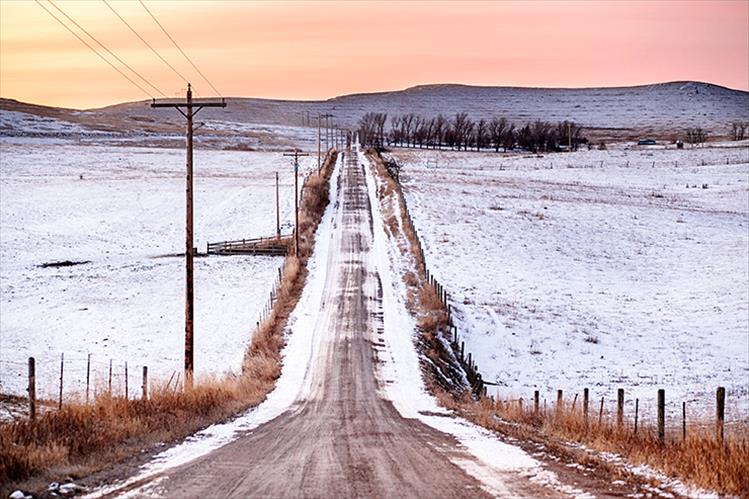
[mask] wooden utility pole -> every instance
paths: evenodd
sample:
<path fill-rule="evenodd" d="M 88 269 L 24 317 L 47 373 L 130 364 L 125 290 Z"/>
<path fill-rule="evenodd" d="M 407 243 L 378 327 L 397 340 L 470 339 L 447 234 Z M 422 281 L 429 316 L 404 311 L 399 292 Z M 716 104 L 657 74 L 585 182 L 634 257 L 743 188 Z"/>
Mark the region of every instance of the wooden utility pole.
<path fill-rule="evenodd" d="M 326 140 L 326 152 L 329 148 L 330 150 L 329 139 L 329 126 L 330 118 L 334 116 L 333 115 L 329 113 L 327 113 L 320 116 L 320 117 L 325 119 L 326 121 L 325 129 L 326 133 L 325 142 Z"/>
<path fill-rule="evenodd" d="M 298 171 L 299 167 L 298 160 L 299 156 L 310 156 L 306 153 L 300 153 L 298 149 L 293 152 L 295 153 L 284 154 L 284 156 L 289 156 L 294 157 L 294 188 L 295 210 L 295 228 L 294 232 L 295 236 L 295 255 L 298 259 L 299 253 L 299 221 L 298 214 L 299 216 L 298 195 Z"/>
<path fill-rule="evenodd" d="M 211 102 L 205 101 L 193 102 L 191 86 L 188 82 L 186 100 L 177 102 L 158 102 L 154 99 L 151 105 L 152 108 L 163 108 L 172 107 L 178 110 L 187 120 L 186 133 L 186 222 L 185 245 L 186 274 L 185 315 L 185 389 L 192 388 L 194 365 L 193 347 L 194 343 L 194 298 L 193 245 L 193 119 L 196 114 L 205 107 L 226 107 L 225 100 Z"/>
<path fill-rule="evenodd" d="M 280 221 L 280 214 L 279 191 L 279 176 L 278 172 L 275 173 L 276 187 L 276 210 L 277 234 L 277 238 L 279 241 L 281 236 Z"/>
<path fill-rule="evenodd" d="M 318 112 L 317 120 L 318 128 L 318 174 L 320 173 L 321 169 L 321 116 Z"/>

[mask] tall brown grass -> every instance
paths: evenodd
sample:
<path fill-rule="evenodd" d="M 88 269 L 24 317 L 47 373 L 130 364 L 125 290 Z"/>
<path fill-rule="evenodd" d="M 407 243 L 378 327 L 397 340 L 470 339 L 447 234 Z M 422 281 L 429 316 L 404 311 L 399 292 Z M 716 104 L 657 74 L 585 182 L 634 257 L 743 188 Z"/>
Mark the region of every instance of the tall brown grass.
<path fill-rule="evenodd" d="M 327 158 L 319 176 L 314 174 L 307 182 L 300 210 L 300 236 L 299 259 L 290 254 L 285 260 L 280 286 L 270 314 L 255 330 L 247 350 L 241 374 L 196 379 L 192 389 L 183 391 L 170 383 L 153 383 L 148 400 L 127 400 L 121 397 L 111 397 L 105 392 L 88 404 L 74 402 L 64 404 L 61 410 L 44 412 L 34 420 L 20 420 L 0 425 L 0 494 L 6 494 L 15 487 L 40 488 L 47 481 L 69 476 L 75 478 L 95 471 L 159 442 L 172 442 L 183 438 L 201 428 L 229 417 L 262 402 L 272 389 L 281 372 L 281 351 L 284 345 L 283 331 L 288 317 L 298 301 L 307 274 L 306 263 L 313 250 L 315 232 L 328 202 L 328 183 L 338 155 L 334 150 Z"/>
<path fill-rule="evenodd" d="M 442 392 L 439 397 L 442 404 L 470 420 L 485 427 L 519 439 L 543 442 L 551 449 L 574 455 L 580 461 L 599 461 L 605 466 L 612 464 L 595 451 L 617 454 L 633 465 L 643 464 L 679 480 L 711 491 L 734 496 L 749 497 L 749 430 L 745 427 L 739 428 L 721 442 L 717 439 L 710 423 L 694 421 L 688 426 L 686 440 L 679 430 L 668 432 L 664 443 L 659 442 L 656 429 L 650 424 L 640 424 L 636 434 L 631 421 L 624 421 L 621 426 L 605 415 L 600 422 L 593 412 L 586 418 L 580 406 L 565 405 L 547 410 L 541 407 L 537 413 L 531 404 L 514 401 L 499 401 L 485 396 L 478 401 L 468 397 L 457 397 Z M 582 443 L 587 449 L 571 446 L 570 442 Z"/>

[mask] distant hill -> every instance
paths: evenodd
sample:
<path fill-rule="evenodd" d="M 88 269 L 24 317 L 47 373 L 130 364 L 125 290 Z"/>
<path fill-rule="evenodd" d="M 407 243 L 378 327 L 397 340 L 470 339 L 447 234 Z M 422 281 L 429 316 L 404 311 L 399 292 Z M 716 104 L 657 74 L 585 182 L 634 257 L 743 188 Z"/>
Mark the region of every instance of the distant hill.
<path fill-rule="evenodd" d="M 335 122 L 345 127 L 354 127 L 361 116 L 367 112 L 384 112 L 390 115 L 412 112 L 432 117 L 440 113 L 449 116 L 465 111 L 475 118 L 504 117 L 518 124 L 537 119 L 552 121 L 568 119 L 584 124 L 590 135 L 605 138 L 630 138 L 648 134 L 660 137 L 681 133 L 684 127 L 700 126 L 709 130 L 712 135 L 727 135 L 734 120 L 749 121 L 749 92 L 730 89 L 712 84 L 686 81 L 627 87 L 569 89 L 505 87 L 485 87 L 451 84 L 423 85 L 397 91 L 347 95 L 321 101 L 296 101 L 248 98 L 227 98 L 227 109 L 206 109 L 201 112 L 199 120 L 215 119 L 232 122 L 301 126 L 303 116 L 329 112 L 335 116 Z M 87 111 L 57 110 L 39 106 L 40 112 L 83 125 L 109 130 L 117 129 L 161 131 L 179 129 L 182 124 L 166 110 L 152 110 L 146 101 L 116 105 Z M 35 107 L 3 98 L 0 108 L 28 112 Z"/>

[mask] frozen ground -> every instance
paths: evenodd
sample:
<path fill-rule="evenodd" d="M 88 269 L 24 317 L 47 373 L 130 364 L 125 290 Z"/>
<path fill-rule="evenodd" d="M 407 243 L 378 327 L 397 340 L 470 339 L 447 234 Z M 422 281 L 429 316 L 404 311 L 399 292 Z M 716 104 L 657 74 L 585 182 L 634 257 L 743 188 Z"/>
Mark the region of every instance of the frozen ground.
<path fill-rule="evenodd" d="M 23 394 L 27 356 L 36 356 L 39 395 L 52 397 L 58 388 L 60 354 L 65 353 L 65 394 L 78 390 L 85 379 L 86 355 L 92 353 L 92 370 L 99 385 L 106 380 L 109 360 L 113 358 L 116 387 L 123 387 L 124 362 L 128 361 L 130 394 L 140 393 L 141 366 L 148 365 L 152 378 L 167 379 L 175 372 L 180 373 L 183 360 L 184 274 L 183 258 L 173 255 L 184 251 L 184 150 L 83 146 L 33 139 L 20 144 L 15 140 L 0 141 L 0 392 Z M 275 234 L 275 171 L 280 172 L 282 232 L 291 232 L 293 217 L 293 167 L 279 152 L 195 151 L 195 247 L 204 252 L 207 242 Z M 271 289 L 281 258 L 266 257 L 209 257 L 196 259 L 196 367 L 198 374 L 217 373 L 238 369 L 252 329 Z M 40 268 L 40 264 L 67 260 L 91 262 L 77 266 Z M 302 170 L 316 167 L 316 158 L 303 158 Z"/>
<path fill-rule="evenodd" d="M 593 398 L 615 399 L 615 388 L 625 388 L 628 399 L 640 398 L 645 420 L 654 418 L 652 404 L 657 388 L 664 388 L 672 416 L 685 399 L 690 413 L 714 410 L 714 390 L 719 385 L 728 387 L 730 419 L 749 415 L 749 147 L 738 148 L 710 148 L 682 151 L 621 146 L 613 150 L 537 156 L 399 150 L 393 154 L 401 164 L 408 205 L 426 248 L 428 265 L 450 293 L 460 331 L 486 379 L 500 384 L 499 394 L 504 397 L 527 397 L 538 388 L 549 401 L 557 389 L 564 389 L 569 397 L 590 386 Z"/>

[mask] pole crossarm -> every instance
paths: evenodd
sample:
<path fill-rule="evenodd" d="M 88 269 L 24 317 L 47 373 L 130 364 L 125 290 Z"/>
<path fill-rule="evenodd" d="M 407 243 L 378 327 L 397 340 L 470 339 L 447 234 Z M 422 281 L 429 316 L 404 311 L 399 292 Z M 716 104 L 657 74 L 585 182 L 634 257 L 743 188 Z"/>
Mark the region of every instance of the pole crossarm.
<path fill-rule="evenodd" d="M 158 102 L 154 99 L 151 105 L 152 108 L 183 107 L 195 107 L 199 110 L 205 107 L 218 107 L 225 108 L 227 105 L 225 100 L 218 102 L 204 102 L 194 101 L 190 103 L 179 101 L 181 102 Z"/>

